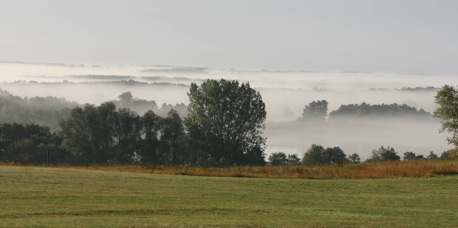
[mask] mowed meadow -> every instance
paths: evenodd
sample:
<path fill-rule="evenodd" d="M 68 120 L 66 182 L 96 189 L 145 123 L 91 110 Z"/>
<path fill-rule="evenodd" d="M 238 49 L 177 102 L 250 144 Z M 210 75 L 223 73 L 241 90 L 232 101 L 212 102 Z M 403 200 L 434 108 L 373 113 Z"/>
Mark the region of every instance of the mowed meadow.
<path fill-rule="evenodd" d="M 265 226 L 353 227 L 357 226 L 372 227 L 456 227 L 458 223 L 458 200 L 458 175 L 444 175 L 456 173 L 456 162 L 443 162 L 444 167 L 454 165 L 455 171 L 437 172 L 429 178 L 403 178 L 355 179 L 318 179 L 252 178 L 192 176 L 193 167 L 188 167 L 187 175 L 154 174 L 153 168 L 128 166 L 70 167 L 64 168 L 50 167 L 0 166 L 0 199 L 2 203 L 0 210 L 0 227 L 165 227 L 188 226 Z M 295 168 L 294 167 L 265 167 L 277 171 Z M 375 167 L 389 166 L 396 163 L 371 164 Z M 414 166 L 412 162 L 397 162 L 407 167 Z M 316 169 L 340 169 L 337 167 L 316 167 Z M 239 173 L 245 172 L 252 168 L 239 168 Z M 178 169 L 162 167 L 162 171 Z"/>

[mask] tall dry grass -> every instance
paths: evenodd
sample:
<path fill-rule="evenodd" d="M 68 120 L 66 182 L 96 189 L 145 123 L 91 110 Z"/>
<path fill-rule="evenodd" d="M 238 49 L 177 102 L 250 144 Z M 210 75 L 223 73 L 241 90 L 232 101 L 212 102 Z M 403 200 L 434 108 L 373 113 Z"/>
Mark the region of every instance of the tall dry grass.
<path fill-rule="evenodd" d="M 292 166 L 240 166 L 221 168 L 210 168 L 186 166 L 161 166 L 117 165 L 91 166 L 52 166 L 62 168 L 72 168 L 129 172 L 178 175 L 208 176 L 225 177 L 242 177 L 265 178 L 309 179 L 358 179 L 381 178 L 424 178 L 441 175 L 451 175 L 458 174 L 458 160 L 421 160 L 417 161 L 384 162 L 374 163 L 348 164 L 341 166 L 334 165 L 328 166 L 304 166 L 300 165 Z"/>

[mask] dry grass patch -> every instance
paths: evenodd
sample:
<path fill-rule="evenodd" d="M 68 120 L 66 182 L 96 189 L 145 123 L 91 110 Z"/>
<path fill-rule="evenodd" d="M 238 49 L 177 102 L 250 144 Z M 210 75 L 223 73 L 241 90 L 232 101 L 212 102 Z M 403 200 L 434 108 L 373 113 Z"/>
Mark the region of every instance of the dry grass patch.
<path fill-rule="evenodd" d="M 173 166 L 153 165 L 149 166 L 133 165 L 114 165 L 92 166 L 54 166 L 61 168 L 71 167 L 80 169 L 99 170 L 157 174 L 183 175 L 198 176 L 233 177 L 274 178 L 299 179 L 369 179 L 392 178 L 426 178 L 441 175 L 454 175 L 458 174 L 458 160 L 421 160 L 417 161 L 386 162 L 372 163 L 348 164 L 340 166 L 336 165 L 324 166 L 304 166 L 300 165 L 294 166 L 238 166 L 221 168 L 211 167 L 194 167 L 186 165 L 182 166 Z"/>

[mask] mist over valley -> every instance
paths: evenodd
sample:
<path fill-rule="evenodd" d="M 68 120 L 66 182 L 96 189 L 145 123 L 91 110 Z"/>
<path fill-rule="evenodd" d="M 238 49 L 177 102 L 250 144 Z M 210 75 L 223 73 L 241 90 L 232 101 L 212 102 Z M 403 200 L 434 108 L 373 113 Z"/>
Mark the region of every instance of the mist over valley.
<path fill-rule="evenodd" d="M 280 151 L 302 155 L 309 146 L 316 143 L 325 146 L 339 146 L 348 154 L 357 153 L 363 158 L 367 158 L 373 149 L 383 146 L 391 146 L 401 153 L 408 151 L 426 155 L 432 150 L 439 153 L 450 148 L 445 139 L 448 134 L 439 134 L 440 124 L 438 120 L 432 117 L 426 120 L 399 116 L 386 116 L 382 118 L 371 117 L 343 125 L 328 124 L 319 128 L 303 125 L 298 122 L 305 105 L 317 100 L 326 100 L 329 104 L 329 112 L 336 110 L 342 105 L 357 104 L 404 104 L 419 110 L 431 113 L 435 108 L 434 97 L 438 88 L 445 84 L 458 84 L 458 79 L 453 75 L 436 75 L 354 72 L 338 72 L 270 71 L 264 70 L 254 71 L 197 67 L 125 65 L 75 65 L 32 63 L 0 62 L 1 88 L 14 95 L 26 98 L 51 96 L 82 104 L 89 103 L 97 105 L 107 101 L 118 101 L 121 94 L 129 92 L 133 98 L 141 102 L 129 108 L 141 114 L 150 109 L 157 112 L 161 106 L 181 106 L 180 114 L 184 116 L 188 99 L 189 85 L 194 82 L 198 84 L 207 79 L 226 79 L 249 83 L 252 87 L 260 92 L 266 105 L 267 123 L 263 136 L 267 138 L 267 154 Z M 145 101 L 153 101 L 156 105 Z"/>

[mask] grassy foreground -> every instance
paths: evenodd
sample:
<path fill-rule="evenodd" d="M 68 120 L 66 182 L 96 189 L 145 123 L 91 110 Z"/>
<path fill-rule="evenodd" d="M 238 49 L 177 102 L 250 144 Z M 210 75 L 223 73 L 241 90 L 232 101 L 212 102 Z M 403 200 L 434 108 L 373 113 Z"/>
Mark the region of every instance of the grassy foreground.
<path fill-rule="evenodd" d="M 182 176 L 78 169 L 0 166 L 0 227 L 28 226 L 65 227 L 134 227 L 187 226 L 295 226 L 328 227 L 345 226 L 388 227 L 458 227 L 458 175 L 428 178 L 402 179 L 328 180 L 274 179 Z"/>

